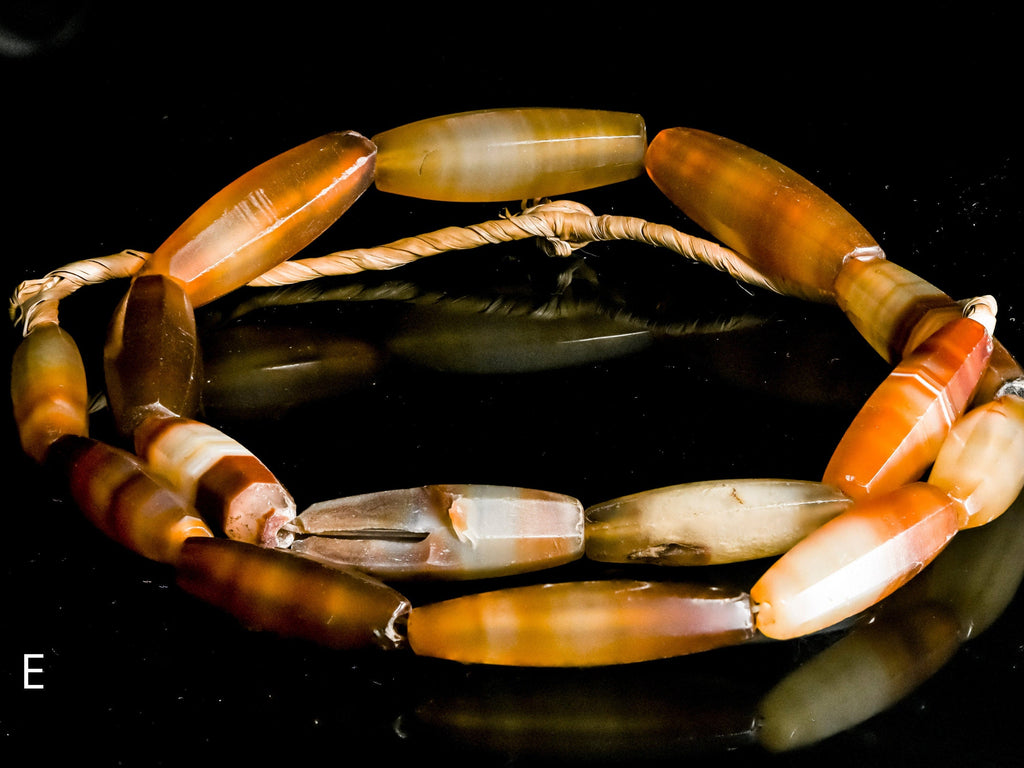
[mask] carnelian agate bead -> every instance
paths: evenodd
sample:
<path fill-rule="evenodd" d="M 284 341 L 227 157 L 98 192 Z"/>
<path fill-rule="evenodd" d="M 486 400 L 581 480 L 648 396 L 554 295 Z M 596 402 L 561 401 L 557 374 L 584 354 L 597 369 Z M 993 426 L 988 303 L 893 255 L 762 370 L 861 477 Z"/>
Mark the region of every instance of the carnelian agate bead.
<path fill-rule="evenodd" d="M 408 641 L 414 653 L 468 663 L 544 667 L 583 667 L 637 662 L 693 653 L 748 641 L 755 635 L 749 598 L 745 593 L 697 585 L 620 580 L 611 580 L 525 586 L 471 595 L 413 608 L 408 621 Z"/>
<path fill-rule="evenodd" d="M 869 398 L 842 438 L 825 470 L 823 482 L 837 487 L 856 501 L 870 494 L 888 491 L 919 478 L 936 457 L 943 441 L 955 422 L 963 413 L 977 386 L 992 349 L 991 336 L 985 326 L 972 319 L 962 317 L 933 334 L 897 366 Z"/>
<path fill-rule="evenodd" d="M 664 565 L 702 565 L 734 562 L 778 555 L 848 507 L 852 501 L 834 488 L 820 483 L 774 479 L 696 482 L 640 492 L 588 507 L 586 511 L 587 557 L 597 561 L 654 563 Z"/>
<path fill-rule="evenodd" d="M 426 119 L 380 133 L 372 137 L 379 149 L 375 186 L 380 190 L 418 198 L 456 202 L 484 202 L 531 199 L 589 189 L 633 178 L 642 174 L 646 137 L 645 121 L 639 114 L 579 109 L 529 108 L 474 111 Z"/>
<path fill-rule="evenodd" d="M 404 641 L 397 622 L 409 612 L 409 603 L 401 594 L 373 578 L 353 569 L 341 570 L 277 550 L 264 549 L 237 541 L 212 539 L 190 539 L 185 543 L 177 570 L 177 583 L 184 590 L 233 615 L 251 629 L 272 631 L 285 636 L 303 638 L 335 649 L 396 648 Z"/>
<path fill-rule="evenodd" d="M 56 440 L 65 435 L 85 436 L 88 431 L 88 395 L 85 368 L 77 346 L 71 336 L 55 324 L 44 324 L 33 329 L 20 343 L 13 357 L 11 380 L 11 392 L 14 416 L 23 450 L 38 462 L 42 462 L 49 448 Z"/>
<path fill-rule="evenodd" d="M 531 489 L 484 485 L 437 485 L 369 493 L 314 504 L 297 517 L 292 527 L 298 536 L 291 550 L 325 562 L 352 565 L 383 579 L 423 578 L 466 579 L 511 575 L 564 564 L 580 558 L 584 550 L 583 506 L 577 499 L 561 494 Z"/>
<path fill-rule="evenodd" d="M 216 194 L 181 225 L 150 257 L 138 274 L 166 274 L 182 282 L 193 305 L 199 307 L 238 288 L 274 266 L 296 254 L 334 223 L 372 183 L 376 149 L 370 141 L 355 132 L 335 132 L 302 144 L 256 167 Z"/>
<path fill-rule="evenodd" d="M 70 494 L 87 519 L 111 538 L 139 554 L 153 560 L 174 564 L 178 559 L 183 542 L 190 537 L 210 537 L 213 533 L 188 503 L 153 476 L 139 459 L 126 451 L 86 437 L 68 436 L 56 442 L 46 462 L 57 467 L 68 480 Z"/>
<path fill-rule="evenodd" d="M 171 278 L 155 274 L 140 277 L 134 281 L 116 310 L 109 328 L 104 353 L 104 363 L 107 397 L 116 426 L 124 435 L 130 435 L 145 419 L 155 416 L 193 416 L 198 409 L 202 382 L 201 361 L 194 313 L 183 288 Z"/>
<path fill-rule="evenodd" d="M 819 301 L 832 301 L 833 283 L 844 262 L 851 257 L 884 256 L 876 241 L 842 206 L 801 176 L 776 161 L 735 141 L 696 129 L 674 128 L 661 131 L 651 142 L 645 161 L 648 174 L 661 191 L 692 220 L 738 253 L 785 293 Z"/>
<path fill-rule="evenodd" d="M 887 494 L 874 496 L 858 503 L 811 534 L 774 563 L 751 590 L 751 597 L 757 606 L 757 627 L 765 635 L 778 639 L 790 639 L 824 629 L 871 606 L 906 583 L 937 555 L 957 531 L 956 503 L 941 490 L 926 483 L 912 483 Z"/>
<path fill-rule="evenodd" d="M 960 529 L 986 525 L 1007 510 L 1024 487 L 1024 399 L 1013 395 L 1007 395 L 971 410 L 956 424 L 942 445 L 929 476 L 929 482 L 946 492 L 958 503 Z"/>
<path fill-rule="evenodd" d="M 231 538 L 268 547 L 288 546 L 292 536 L 280 528 L 295 517 L 296 505 L 289 493 L 258 458 L 234 439 L 211 426 L 184 417 L 150 418 L 135 431 L 135 449 L 157 475 L 197 508 L 201 514 Z"/>

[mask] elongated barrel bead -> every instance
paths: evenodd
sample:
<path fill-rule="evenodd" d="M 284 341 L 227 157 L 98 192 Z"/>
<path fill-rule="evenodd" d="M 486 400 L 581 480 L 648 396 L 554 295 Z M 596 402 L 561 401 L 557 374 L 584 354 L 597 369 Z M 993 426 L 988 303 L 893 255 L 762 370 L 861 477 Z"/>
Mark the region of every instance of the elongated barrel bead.
<path fill-rule="evenodd" d="M 482 485 L 437 485 L 371 493 L 314 504 L 297 517 L 295 525 L 297 536 L 291 550 L 328 562 L 353 565 L 384 579 L 416 578 L 466 579 L 510 575 L 563 564 L 582 557 L 584 549 L 583 508 L 577 499 L 560 494 L 523 488 Z"/>
<path fill-rule="evenodd" d="M 306 639 L 332 648 L 351 650 L 366 648 L 395 649 L 403 643 L 401 621 L 409 611 L 409 603 L 402 595 L 373 578 L 352 569 L 344 570 L 329 567 L 282 551 L 266 549 L 228 539 L 191 539 L 185 543 L 177 572 L 178 585 L 186 591 L 233 615 L 251 629 L 275 632 L 284 636 Z"/>
<path fill-rule="evenodd" d="M 929 482 L 948 493 L 958 504 L 960 529 L 986 524 L 1006 511 L 1024 488 L 1024 399 L 1010 394 L 971 410 L 954 427 L 942 445 L 929 476 Z"/>
<path fill-rule="evenodd" d="M 236 289 L 304 248 L 339 218 L 372 182 L 376 149 L 370 141 L 355 132 L 335 132 L 307 142 L 260 165 L 220 191 L 192 215 L 151 255 L 139 274 L 167 274 L 181 282 L 196 308 Z"/>
<path fill-rule="evenodd" d="M 68 436 L 56 443 L 47 461 L 60 468 L 68 480 L 71 496 L 87 519 L 112 539 L 141 555 L 150 559 L 171 564 L 177 562 L 184 541 L 191 537 L 210 537 L 213 533 L 190 504 L 159 481 L 138 458 L 123 450 L 86 437 Z"/>
<path fill-rule="evenodd" d="M 265 465 L 253 454 L 234 439 L 213 427 L 194 420 L 173 417 L 149 419 L 135 433 L 135 449 L 158 476 L 196 507 L 203 516 L 231 538 L 268 547 L 287 546 L 292 537 L 280 528 L 295 516 L 296 507 L 292 497 Z"/>
<path fill-rule="evenodd" d="M 478 202 L 520 200 L 563 194 L 630 179 L 642 174 L 647 132 L 643 118 L 637 114 L 581 109 L 528 108 L 473 111 L 427 119 L 389 130 L 372 137 L 379 149 L 376 184 L 380 190 L 419 198 L 457 202 Z"/>
<path fill-rule="evenodd" d="M 812 531 L 847 508 L 853 502 L 836 489 L 819 483 L 773 479 L 695 482 L 637 493 L 592 506 L 586 510 L 587 556 L 595 560 L 611 562 L 638 562 L 668 565 L 700 565 L 733 562 L 777 555 L 786 551 Z"/>
<path fill-rule="evenodd" d="M 960 645 L 959 626 L 954 616 L 938 604 L 923 604 L 898 615 L 888 614 L 872 623 L 855 629 L 788 675 L 762 698 L 759 708 L 761 724 L 757 737 L 763 746 L 773 752 L 788 751 L 812 744 L 853 727 L 894 705 L 941 668 Z"/>
<path fill-rule="evenodd" d="M 906 583 L 937 555 L 957 531 L 956 505 L 944 492 L 926 483 L 912 483 L 890 493 L 872 497 L 858 503 L 811 534 L 773 564 L 751 590 L 751 597 L 757 606 L 757 627 L 768 637 L 788 639 L 821 630 L 868 608 Z"/>
<path fill-rule="evenodd" d="M 472 595 L 414 608 L 408 620 L 409 645 L 418 654 L 464 662 L 514 666 L 579 667 L 629 663 L 681 655 L 744 642 L 753 638 L 753 622 L 749 600 L 745 593 L 696 585 L 619 580 L 525 586 Z"/>
<path fill-rule="evenodd" d="M 134 281 L 116 311 L 109 327 L 104 353 L 104 363 L 107 397 L 116 425 L 123 434 L 130 435 L 145 419 L 156 416 L 192 416 L 198 411 L 202 381 L 202 366 L 194 314 L 186 293 L 179 283 L 164 275 L 154 274 L 140 277 Z"/>
<path fill-rule="evenodd" d="M 696 223 L 738 253 L 786 293 L 820 301 L 833 300 L 833 283 L 845 260 L 855 257 L 884 256 L 876 241 L 846 210 L 813 184 L 780 163 L 740 143 L 706 132 L 685 127 L 662 130 L 651 142 L 645 161 L 649 176 L 664 194 Z"/>
<path fill-rule="evenodd" d="M 937 331 L 898 365 L 869 398 L 840 441 L 824 473 L 823 482 L 837 487 L 854 499 L 894 489 L 919 478 L 934 460 L 943 441 L 955 422 L 963 413 L 977 386 L 992 350 L 991 336 L 983 325 L 969 318 L 961 318 Z"/>
<path fill-rule="evenodd" d="M 71 336 L 55 324 L 44 324 L 33 329 L 21 342 L 15 352 L 12 363 L 11 390 L 14 417 L 23 450 L 38 462 L 42 462 L 49 448 L 56 440 L 65 435 L 85 436 L 88 431 L 88 395 L 85 368 L 77 346 Z"/>

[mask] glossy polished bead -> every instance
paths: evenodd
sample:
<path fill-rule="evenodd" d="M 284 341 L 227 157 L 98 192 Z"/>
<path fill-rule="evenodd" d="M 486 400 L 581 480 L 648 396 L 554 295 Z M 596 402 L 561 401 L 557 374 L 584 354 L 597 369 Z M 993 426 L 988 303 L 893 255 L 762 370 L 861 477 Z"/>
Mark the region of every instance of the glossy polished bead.
<path fill-rule="evenodd" d="M 856 628 L 784 678 L 761 700 L 758 739 L 771 752 L 784 752 L 812 744 L 853 727 L 892 706 L 937 672 L 951 657 L 960 644 L 957 620 L 939 605 L 925 604 L 896 615 L 890 613 L 870 624 Z"/>
<path fill-rule="evenodd" d="M 23 450 L 38 462 L 42 462 L 50 446 L 59 438 L 65 435 L 85 436 L 88 431 L 88 395 L 85 368 L 77 346 L 71 336 L 55 324 L 44 324 L 33 329 L 19 344 L 12 361 L 11 390 L 14 416 Z"/>
<path fill-rule="evenodd" d="M 167 274 L 181 282 L 196 308 L 232 291 L 303 249 L 341 216 L 372 182 L 376 149 L 370 141 L 354 132 L 335 132 L 307 142 L 260 165 L 220 191 L 192 215 L 151 255 L 139 274 Z"/>
<path fill-rule="evenodd" d="M 316 503 L 297 517 L 292 527 L 297 537 L 291 550 L 323 561 L 356 566 L 379 577 L 391 579 L 418 578 L 466 579 L 510 575 L 563 564 L 582 557 L 584 547 L 583 510 L 579 501 L 565 495 L 529 489 L 481 485 L 438 485 L 373 493 Z"/>
<path fill-rule="evenodd" d="M 642 174 L 647 132 L 643 118 L 637 114 L 581 109 L 528 108 L 472 111 L 426 119 L 379 133 L 372 138 L 379 148 L 376 185 L 380 190 L 418 198 L 459 202 L 482 202 L 533 199 L 588 189 L 633 178 Z"/>
<path fill-rule="evenodd" d="M 184 541 L 191 537 L 211 537 L 212 531 L 189 504 L 159 481 L 138 458 L 123 450 L 86 437 L 68 436 L 56 443 L 47 460 L 67 477 L 71 496 L 87 519 L 109 537 L 144 557 L 166 563 L 176 563 Z"/>
<path fill-rule="evenodd" d="M 858 503 L 811 534 L 773 564 L 750 591 L 757 608 L 757 627 L 765 635 L 778 639 L 789 639 L 821 630 L 868 608 L 906 583 L 937 555 L 957 532 L 956 505 L 945 493 L 926 483 L 914 483 L 887 494 L 875 496 Z"/>
<path fill-rule="evenodd" d="M 944 439 L 965 408 L 976 388 L 992 349 L 991 335 L 983 325 L 970 318 L 961 318 L 936 332 L 898 365 L 869 398 L 842 438 L 825 470 L 823 482 L 837 487 L 856 500 L 872 494 L 888 491 L 919 478 L 934 460 Z"/>
<path fill-rule="evenodd" d="M 977 407 L 969 412 L 954 427 L 942 445 L 929 476 L 929 482 L 946 492 L 959 504 L 959 528 L 968 528 L 986 524 L 1002 514 L 1018 496 L 1024 486 L 1024 400 L 1011 394 Z"/>
<path fill-rule="evenodd" d="M 701 565 L 733 562 L 777 555 L 788 550 L 798 541 L 849 506 L 852 501 L 836 489 L 819 483 L 772 479 L 696 482 L 632 494 L 589 507 L 586 511 L 587 556 L 594 560 L 610 562 L 634 562 L 670 565 Z"/>
<path fill-rule="evenodd" d="M 696 129 L 674 128 L 661 131 L 651 142 L 645 161 L 649 176 L 664 194 L 696 223 L 738 253 L 786 293 L 818 301 L 833 300 L 833 284 L 845 260 L 856 257 L 884 257 L 876 241 L 846 210 L 812 183 L 776 161 L 735 141 Z"/>
<path fill-rule="evenodd" d="M 340 570 L 280 551 L 267 549 L 227 539 L 191 539 L 185 543 L 177 570 L 177 583 L 186 591 L 233 615 L 249 628 L 313 641 L 332 648 L 351 650 L 365 648 L 395 649 L 403 643 L 400 621 L 408 613 L 409 603 L 402 595 L 378 581 L 355 570 Z"/>
<path fill-rule="evenodd" d="M 174 280 L 163 275 L 146 275 L 135 280 L 116 310 L 109 328 L 104 353 L 104 367 L 108 402 L 117 427 L 124 435 L 130 435 L 145 419 L 155 416 L 192 416 L 198 411 L 202 378 L 202 366 L 194 314 L 183 288 Z"/>
<path fill-rule="evenodd" d="M 682 655 L 745 642 L 754 636 L 749 597 L 741 592 L 695 585 L 619 580 L 534 585 L 471 595 L 414 608 L 408 619 L 409 646 L 418 654 L 469 663 L 549 667 L 580 667 L 637 662 Z"/>
<path fill-rule="evenodd" d="M 280 528 L 294 517 L 296 509 L 294 499 L 260 460 L 237 441 L 215 428 L 194 420 L 172 417 L 149 419 L 135 431 L 135 452 L 144 459 L 155 473 L 198 509 L 203 516 L 231 538 L 268 547 L 288 546 L 292 536 Z"/>

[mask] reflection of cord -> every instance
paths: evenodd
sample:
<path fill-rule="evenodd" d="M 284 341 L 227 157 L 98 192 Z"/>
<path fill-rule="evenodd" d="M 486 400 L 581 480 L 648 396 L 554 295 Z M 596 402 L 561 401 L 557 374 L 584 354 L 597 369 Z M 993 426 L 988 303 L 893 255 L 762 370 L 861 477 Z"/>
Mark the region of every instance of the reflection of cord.
<path fill-rule="evenodd" d="M 62 6 L 76 4 L 30 3 L 9 3 L 0 17 L 0 56 L 15 59 L 29 58 L 62 46 L 74 38 L 82 28 L 85 12 L 84 7 L 66 8 Z"/>
<path fill-rule="evenodd" d="M 566 256 L 590 242 L 617 240 L 632 240 L 666 248 L 687 258 L 705 263 L 742 281 L 775 291 L 779 290 L 768 279 L 745 263 L 736 253 L 712 242 L 689 236 L 666 225 L 653 224 L 638 218 L 606 215 L 597 216 L 584 206 L 567 200 L 528 207 L 522 213 L 466 227 L 450 227 L 375 248 L 341 251 L 317 258 L 288 261 L 278 265 L 248 284 L 253 287 L 282 286 L 330 276 L 353 274 L 365 270 L 387 270 L 439 253 L 538 237 L 548 255 Z M 42 278 L 25 281 L 18 286 L 11 300 L 10 314 L 14 323 L 24 323 L 24 335 L 43 322 L 56 322 L 58 302 L 83 286 L 134 275 L 149 256 L 141 251 L 126 250 L 108 256 L 71 263 L 51 272 Z"/>

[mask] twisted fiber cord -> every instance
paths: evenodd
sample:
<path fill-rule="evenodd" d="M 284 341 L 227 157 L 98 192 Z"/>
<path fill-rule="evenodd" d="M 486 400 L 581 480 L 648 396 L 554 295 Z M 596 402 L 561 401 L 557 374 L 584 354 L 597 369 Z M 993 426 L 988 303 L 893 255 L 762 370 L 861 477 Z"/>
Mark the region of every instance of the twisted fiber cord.
<path fill-rule="evenodd" d="M 566 256 L 589 243 L 619 240 L 630 240 L 664 248 L 690 259 L 705 263 L 746 283 L 779 292 L 772 282 L 748 265 L 734 252 L 717 244 L 687 235 L 666 225 L 655 224 L 633 217 L 594 214 L 584 206 L 570 201 L 544 202 L 520 213 L 466 227 L 449 227 L 374 248 L 340 251 L 316 258 L 285 261 L 247 284 L 253 287 L 283 286 L 330 276 L 353 274 L 366 270 L 388 270 L 440 253 L 538 237 L 546 252 L 555 256 Z M 38 279 L 23 281 L 11 298 L 10 315 L 14 324 L 23 323 L 24 336 L 41 324 L 58 322 L 58 303 L 84 286 L 133 275 L 142 267 L 149 254 L 135 250 L 125 250 L 108 256 L 73 262 L 57 269 Z"/>

